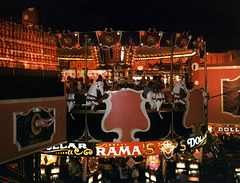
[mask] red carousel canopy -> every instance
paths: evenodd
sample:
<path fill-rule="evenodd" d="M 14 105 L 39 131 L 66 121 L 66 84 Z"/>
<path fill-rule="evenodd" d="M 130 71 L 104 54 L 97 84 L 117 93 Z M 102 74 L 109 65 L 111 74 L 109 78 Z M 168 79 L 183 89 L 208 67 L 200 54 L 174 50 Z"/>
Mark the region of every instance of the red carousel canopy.
<path fill-rule="evenodd" d="M 101 67 L 117 66 L 128 67 L 132 66 L 132 70 L 139 70 L 137 68 L 140 63 L 144 66 L 141 70 L 146 69 L 148 70 L 154 63 L 170 63 L 170 58 L 173 57 L 174 63 L 178 61 L 180 57 L 184 58 L 191 57 L 197 54 L 201 47 L 203 40 L 198 38 L 192 39 L 192 35 L 176 33 L 172 34 L 163 32 L 157 32 L 156 30 L 142 31 L 114 31 L 112 30 L 108 32 L 107 30 L 103 31 L 87 32 L 78 32 L 58 34 L 59 45 L 58 54 L 60 61 L 70 61 L 70 67 L 77 67 L 77 69 L 83 69 L 85 66 L 86 55 L 85 54 L 86 49 L 85 45 L 87 42 L 88 55 L 87 53 L 88 69 L 95 69 L 100 66 Z M 186 61 L 183 58 L 183 63 Z M 171 52 L 172 48 L 174 52 Z M 171 43 L 171 38 L 172 40 L 172 46 Z"/>

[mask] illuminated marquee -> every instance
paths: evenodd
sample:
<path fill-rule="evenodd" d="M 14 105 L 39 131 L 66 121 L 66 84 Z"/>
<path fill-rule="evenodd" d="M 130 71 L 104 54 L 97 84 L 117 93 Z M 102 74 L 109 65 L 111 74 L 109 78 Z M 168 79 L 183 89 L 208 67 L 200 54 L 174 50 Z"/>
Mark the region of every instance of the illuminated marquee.
<path fill-rule="evenodd" d="M 239 133 L 240 131 L 240 127 L 235 127 L 237 126 L 232 127 L 228 126 L 215 126 L 215 130 L 218 132 L 231 133 Z"/>
<path fill-rule="evenodd" d="M 172 158 L 173 154 L 175 153 L 187 151 L 201 147 L 206 144 L 207 140 L 207 134 L 201 136 L 197 136 L 193 138 L 185 139 L 177 139 L 170 141 L 171 140 L 159 141 L 137 142 L 132 142 L 124 143 L 126 142 L 112 143 L 113 142 L 107 143 L 70 143 L 62 144 L 48 148 L 42 151 L 42 154 L 60 155 L 81 156 L 113 157 L 136 156 L 141 156 L 164 155 L 168 159 Z"/>
<path fill-rule="evenodd" d="M 143 142 L 134 142 L 130 143 L 104 143 L 96 144 L 96 156 L 105 157 L 112 157 L 112 156 L 116 157 L 127 156 L 142 156 L 143 154 Z"/>
<path fill-rule="evenodd" d="M 191 149 L 195 149 L 201 147 L 206 144 L 207 140 L 207 136 L 205 133 L 205 135 L 193 137 L 194 138 L 182 139 L 176 139 L 173 141 L 168 141 L 173 143 L 167 143 L 172 146 L 173 144 L 174 149 L 173 153 L 175 153 L 187 151 Z M 149 142 L 144 142 L 145 147 L 144 151 L 146 156 L 147 155 L 157 155 L 164 154 L 163 148 L 162 148 L 164 143 L 166 144 L 167 141 L 148 141 Z"/>
<path fill-rule="evenodd" d="M 61 145 L 51 147 L 46 149 L 41 152 L 43 154 L 59 155 L 76 156 L 95 156 L 95 144 L 93 143 L 68 143 L 64 144 L 59 144 Z"/>

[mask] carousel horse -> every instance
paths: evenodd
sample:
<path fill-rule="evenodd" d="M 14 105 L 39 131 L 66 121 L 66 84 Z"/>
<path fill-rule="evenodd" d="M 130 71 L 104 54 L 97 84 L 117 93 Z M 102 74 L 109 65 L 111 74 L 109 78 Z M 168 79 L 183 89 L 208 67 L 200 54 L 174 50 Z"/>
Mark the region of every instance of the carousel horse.
<path fill-rule="evenodd" d="M 103 97 L 104 91 L 103 87 L 104 85 L 103 81 L 98 81 L 91 85 L 91 86 L 88 91 L 88 93 L 85 93 L 86 99 L 86 104 L 82 104 L 82 106 L 91 106 L 91 110 L 94 110 L 94 108 L 97 104 L 98 106 L 98 100 L 102 95 Z"/>
<path fill-rule="evenodd" d="M 75 104 L 75 93 L 69 93 L 71 94 L 67 94 L 66 97 L 67 102 L 68 112 L 69 112 L 74 108 Z"/>
<path fill-rule="evenodd" d="M 187 90 L 186 83 L 183 81 L 179 81 L 174 87 L 172 92 L 173 98 L 173 106 L 174 108 L 176 103 L 177 105 L 177 103 L 185 105 L 185 101 L 184 99 L 187 93 L 188 93 L 188 88 Z"/>
<path fill-rule="evenodd" d="M 71 93 L 66 95 L 67 105 L 68 111 L 73 120 L 75 120 L 75 119 L 72 114 L 71 111 L 75 106 L 75 93 Z"/>
<path fill-rule="evenodd" d="M 168 103 L 165 101 L 167 101 L 164 93 L 162 92 L 156 92 L 156 93 L 152 91 L 149 91 L 147 94 L 147 101 L 149 102 L 151 109 L 157 109 L 158 112 L 161 119 L 163 119 L 163 118 L 160 112 L 159 111 L 159 110 L 161 107 L 163 103 Z"/>

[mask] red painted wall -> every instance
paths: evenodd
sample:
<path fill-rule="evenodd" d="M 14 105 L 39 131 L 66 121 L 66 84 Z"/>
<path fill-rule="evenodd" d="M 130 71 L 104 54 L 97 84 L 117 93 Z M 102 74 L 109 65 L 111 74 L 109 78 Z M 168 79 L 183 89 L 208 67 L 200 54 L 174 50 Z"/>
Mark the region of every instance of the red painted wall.
<path fill-rule="evenodd" d="M 227 66 L 222 66 L 220 67 L 208 67 L 207 72 L 207 83 L 208 81 L 210 99 L 208 102 L 208 121 L 209 123 L 218 124 L 240 124 L 240 116 L 234 116 L 230 114 L 224 113 L 222 111 L 222 100 L 221 95 L 216 97 L 212 97 L 221 94 L 221 79 L 227 79 L 231 80 L 236 79 L 239 75 L 240 77 L 240 67 L 238 66 Z M 204 69 L 200 67 L 199 72 L 199 76 L 198 81 L 199 79 L 199 86 L 197 87 L 203 87 L 204 89 Z M 197 79 L 195 78 L 193 77 L 193 79 Z"/>
<path fill-rule="evenodd" d="M 65 97 L 51 97 L 47 98 L 43 98 L 11 100 L 0 100 L 0 122 L 1 126 L 0 131 L 1 136 L 0 141 L 0 164 L 1 164 L 10 160 L 18 158 L 34 151 L 39 151 L 49 146 L 66 141 L 66 101 Z M 18 112 L 22 111 L 25 113 L 34 107 L 43 107 L 44 109 L 55 108 L 55 134 L 54 134 L 51 142 L 37 144 L 32 147 L 19 151 L 17 146 L 14 142 L 14 112 Z"/>

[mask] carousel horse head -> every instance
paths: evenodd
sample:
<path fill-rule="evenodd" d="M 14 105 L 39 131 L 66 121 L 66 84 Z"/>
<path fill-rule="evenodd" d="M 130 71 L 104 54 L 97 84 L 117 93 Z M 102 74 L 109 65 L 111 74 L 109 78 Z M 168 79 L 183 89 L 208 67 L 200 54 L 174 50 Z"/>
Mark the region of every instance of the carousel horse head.
<path fill-rule="evenodd" d="M 92 111 L 96 105 L 98 105 L 97 99 L 98 100 L 102 95 L 103 97 L 104 91 L 104 85 L 103 81 L 98 81 L 91 85 L 91 86 L 88 91 L 88 93 L 85 93 L 86 99 L 86 104 L 82 104 L 82 106 L 91 106 Z"/>
<path fill-rule="evenodd" d="M 187 89 L 185 81 L 180 81 L 174 86 L 172 94 L 174 98 L 173 106 L 174 104 L 174 107 L 176 103 L 185 104 L 185 100 L 184 99 L 186 96 L 188 92 L 188 89 Z"/>
<path fill-rule="evenodd" d="M 87 94 L 97 97 L 98 97 L 99 93 L 101 95 L 103 95 L 104 91 L 103 87 L 104 85 L 103 81 L 96 81 L 98 82 L 93 83 L 90 87 Z"/>
<path fill-rule="evenodd" d="M 173 89 L 173 93 L 180 94 L 181 90 L 183 90 L 186 94 L 188 92 L 185 81 L 180 81 L 177 83 L 176 84 Z"/>
<path fill-rule="evenodd" d="M 68 94 L 66 95 L 67 103 L 68 111 L 70 114 L 70 111 L 74 108 L 75 104 L 75 93 L 70 93 L 72 94 Z"/>

